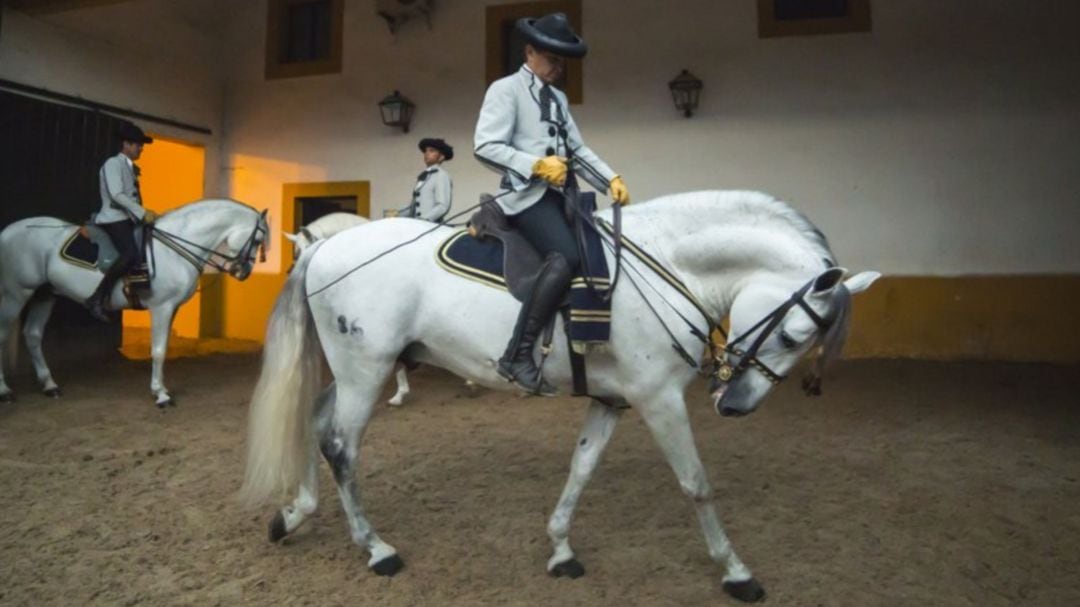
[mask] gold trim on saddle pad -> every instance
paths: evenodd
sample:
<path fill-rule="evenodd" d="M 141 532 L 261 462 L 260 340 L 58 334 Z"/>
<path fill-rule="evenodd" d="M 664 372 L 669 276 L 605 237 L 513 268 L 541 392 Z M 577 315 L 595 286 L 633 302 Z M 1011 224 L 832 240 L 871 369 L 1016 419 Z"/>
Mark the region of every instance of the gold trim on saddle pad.
<path fill-rule="evenodd" d="M 60 255 L 63 260 L 73 265 L 86 269 L 98 271 L 97 264 L 91 264 L 83 260 L 68 255 L 67 251 L 76 238 L 80 237 L 81 228 L 77 228 L 67 239 L 62 245 L 60 249 Z M 100 255 L 100 250 L 98 254 Z"/>
<path fill-rule="evenodd" d="M 467 230 L 460 230 L 449 237 L 439 246 L 436 252 L 436 260 L 439 266 L 448 272 L 486 285 L 493 288 L 508 292 L 509 290 L 503 277 L 459 263 L 448 256 L 447 252 L 459 239 L 468 235 Z"/>

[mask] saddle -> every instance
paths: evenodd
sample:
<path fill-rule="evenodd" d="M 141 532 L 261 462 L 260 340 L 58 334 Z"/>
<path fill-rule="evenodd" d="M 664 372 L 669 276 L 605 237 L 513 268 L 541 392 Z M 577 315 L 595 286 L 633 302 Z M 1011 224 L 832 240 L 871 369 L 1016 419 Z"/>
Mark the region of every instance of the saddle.
<path fill-rule="evenodd" d="M 119 256 L 118 252 L 109 235 L 100 227 L 92 223 L 82 224 L 61 246 L 60 256 L 64 261 L 85 269 L 98 271 L 104 273 L 115 263 Z M 151 283 L 151 277 L 148 265 L 145 260 L 145 250 L 148 230 L 138 228 L 135 232 L 136 249 L 144 253 L 123 278 L 123 291 L 133 309 L 145 309 L 140 296 L 148 294 Z"/>
<path fill-rule="evenodd" d="M 542 257 L 522 235 L 510 227 L 506 215 L 490 195 L 483 195 L 481 208 L 470 219 L 468 232 L 470 236 L 481 241 L 489 238 L 497 240 L 502 246 L 501 274 L 507 290 L 517 299 L 523 303 L 532 289 L 537 272 L 543 261 Z"/>
<path fill-rule="evenodd" d="M 523 236 L 511 227 L 505 214 L 491 196 L 483 195 L 480 209 L 470 218 L 468 231 L 455 232 L 437 248 L 436 261 L 446 271 L 508 292 L 523 303 L 529 295 L 544 259 Z M 591 347 L 602 347 L 608 342 L 610 327 L 610 303 L 596 294 L 586 283 L 586 277 L 604 291 L 610 283 L 604 253 L 598 232 L 591 228 L 583 234 L 591 263 L 571 282 L 570 289 L 558 307 L 563 318 L 569 344 L 575 396 L 588 394 L 584 355 Z M 552 344 L 556 315 L 547 323 L 541 344 L 541 366 Z M 589 216 L 595 209 L 594 194 L 588 193 L 581 196 L 582 209 Z"/>

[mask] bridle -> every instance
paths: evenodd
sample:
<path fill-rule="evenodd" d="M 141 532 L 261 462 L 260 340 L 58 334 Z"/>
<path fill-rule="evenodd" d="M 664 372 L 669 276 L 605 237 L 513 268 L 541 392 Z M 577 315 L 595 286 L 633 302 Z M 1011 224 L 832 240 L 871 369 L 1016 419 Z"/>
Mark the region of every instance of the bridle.
<path fill-rule="evenodd" d="M 805 295 L 813 287 L 816 277 L 793 293 L 791 297 L 761 319 L 739 337 L 716 349 L 713 354 L 713 364 L 711 392 L 735 380 L 751 366 L 775 385 L 780 384 L 787 377 L 775 372 L 757 357 L 760 347 L 782 321 L 791 308 L 798 306 L 811 318 L 822 332 L 831 324 L 814 311 L 805 300 Z M 755 332 L 761 328 L 751 345 L 745 351 L 736 346 Z M 733 366 L 728 360 L 731 355 L 737 356 L 738 360 Z"/>
<path fill-rule="evenodd" d="M 262 210 L 251 233 L 236 255 L 228 255 L 212 248 L 208 248 L 154 226 L 152 228 L 153 236 L 175 251 L 184 259 L 190 263 L 201 273 L 204 267 L 208 265 L 220 271 L 236 276 L 241 263 L 245 263 L 250 266 L 255 260 L 256 248 L 258 252 L 258 261 L 266 262 L 266 238 L 268 231 L 265 224 L 267 210 Z"/>

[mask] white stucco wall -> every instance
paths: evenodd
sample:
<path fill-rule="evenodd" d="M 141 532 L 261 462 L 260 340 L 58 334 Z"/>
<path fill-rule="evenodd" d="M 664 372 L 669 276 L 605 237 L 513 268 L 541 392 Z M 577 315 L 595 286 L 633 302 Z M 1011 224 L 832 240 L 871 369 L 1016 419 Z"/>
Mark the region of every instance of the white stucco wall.
<path fill-rule="evenodd" d="M 752 188 L 774 193 L 807 213 L 829 236 L 842 263 L 904 274 L 1037 273 L 1080 272 L 1080 241 L 1070 233 L 1080 218 L 1080 59 L 1080 37 L 1074 35 L 1080 4 L 1072 0 L 1020 3 L 1007 0 L 894 0 L 873 2 L 873 33 L 758 40 L 755 3 L 742 0 L 679 0 L 664 4 L 643 0 L 584 0 L 584 33 L 592 49 L 585 63 L 585 103 L 572 109 L 590 145 L 626 178 L 636 201 L 671 192 L 708 188 Z M 455 145 L 459 157 L 447 166 L 454 176 L 457 209 L 496 187 L 496 177 L 471 158 L 472 129 L 484 90 L 484 0 L 441 1 L 431 29 L 412 21 L 393 37 L 367 0 L 346 0 L 344 71 L 336 75 L 264 81 L 265 2 L 248 0 L 142 0 L 39 17 L 5 10 L 0 43 L 0 77 L 211 127 L 213 138 L 147 125 L 160 133 L 207 144 L 207 195 L 230 195 L 280 214 L 281 183 L 298 181 L 371 180 L 374 215 L 404 202 L 421 163 L 415 144 L 422 135 L 443 136 Z M 702 106 L 693 119 L 684 119 L 673 109 L 665 83 L 685 66 L 705 81 Z M 376 102 L 396 87 L 419 105 L 411 134 L 403 135 L 380 124 Z M 266 270 L 278 269 L 278 250 Z"/>
<path fill-rule="evenodd" d="M 584 0 L 584 33 L 592 48 L 585 64 L 585 103 L 572 109 L 591 146 L 624 175 L 637 201 L 670 192 L 707 188 L 752 188 L 774 193 L 806 212 L 829 236 L 842 263 L 908 274 L 1080 272 L 1080 241 L 1070 233 L 1080 220 L 1080 73 L 1080 37 L 1074 36 L 1080 5 L 1073 1 L 894 0 L 873 2 L 873 33 L 759 40 L 754 1 L 682 0 L 662 4 L 644 0 Z M 226 181 L 237 195 L 280 196 L 280 182 L 367 179 L 372 181 L 374 215 L 405 200 L 420 163 L 415 141 L 423 135 L 444 136 L 457 148 L 458 158 L 447 166 L 455 178 L 456 208 L 462 208 L 495 187 L 495 177 L 471 158 L 471 134 L 484 89 L 484 1 L 441 2 L 430 31 L 421 23 L 409 23 L 394 39 L 367 2 L 347 2 L 344 71 L 339 75 L 263 81 L 265 7 L 253 1 L 241 9 L 227 36 L 233 53 L 226 95 Z M 685 66 L 706 82 L 700 112 L 688 121 L 675 113 L 665 83 Z M 396 87 L 419 105 L 412 132 L 405 136 L 379 124 L 376 101 Z"/>
<path fill-rule="evenodd" d="M 218 183 L 223 100 L 222 74 L 219 58 L 220 37 L 214 32 L 213 21 L 190 21 L 177 0 L 142 0 L 134 2 L 33 16 L 4 8 L 0 44 L 0 78 L 211 129 L 214 134 L 209 136 L 148 121 L 133 119 L 147 131 L 206 146 L 206 195 L 222 193 Z"/>

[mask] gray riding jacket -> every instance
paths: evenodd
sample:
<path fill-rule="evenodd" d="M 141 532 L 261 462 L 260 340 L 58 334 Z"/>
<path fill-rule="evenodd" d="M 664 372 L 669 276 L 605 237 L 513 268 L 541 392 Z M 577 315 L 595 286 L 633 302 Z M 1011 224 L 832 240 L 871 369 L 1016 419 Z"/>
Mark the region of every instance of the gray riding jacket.
<path fill-rule="evenodd" d="M 139 193 L 133 162 L 121 153 L 106 160 L 99 172 L 100 194 L 103 208 L 95 215 L 94 223 L 110 223 L 128 220 L 140 221 L 145 213 Z"/>
<path fill-rule="evenodd" d="M 439 163 L 428 168 L 420 174 L 414 187 L 411 203 L 399 211 L 398 216 L 403 217 L 413 217 L 433 222 L 439 222 L 448 212 L 452 204 L 452 193 L 453 187 L 450 175 Z"/>
<path fill-rule="evenodd" d="M 617 174 L 583 142 L 580 132 L 570 113 L 566 95 L 553 87 L 548 87 L 549 93 L 542 92 L 544 84 L 525 64 L 519 71 L 492 83 L 485 96 L 476 127 L 474 139 L 474 155 L 480 162 L 502 175 L 501 189 L 514 191 L 497 200 L 506 214 L 514 216 L 537 202 L 548 188 L 548 183 L 532 176 L 532 167 L 539 158 L 551 155 L 567 156 L 567 145 L 575 160 L 570 168 L 599 192 L 608 192 L 610 180 Z M 546 103 L 541 101 L 542 97 L 549 97 Z"/>

